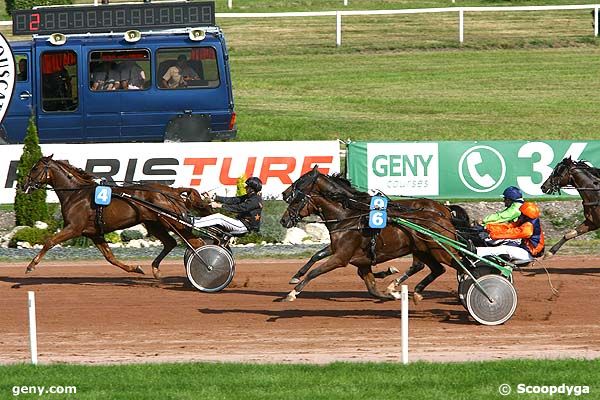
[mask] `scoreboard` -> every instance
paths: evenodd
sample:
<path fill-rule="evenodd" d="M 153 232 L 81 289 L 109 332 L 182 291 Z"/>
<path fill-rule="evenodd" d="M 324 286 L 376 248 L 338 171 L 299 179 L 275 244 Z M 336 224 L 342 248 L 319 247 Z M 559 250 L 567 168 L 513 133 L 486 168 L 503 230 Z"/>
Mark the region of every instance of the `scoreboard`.
<path fill-rule="evenodd" d="M 124 31 L 132 29 L 141 30 L 183 28 L 215 25 L 215 11 L 214 2 L 174 2 L 172 3 L 149 3 L 93 6 L 59 7 L 49 7 L 30 10 L 16 10 L 12 12 L 13 26 L 13 35 L 24 35 L 62 33 L 92 33 L 118 31 Z"/>

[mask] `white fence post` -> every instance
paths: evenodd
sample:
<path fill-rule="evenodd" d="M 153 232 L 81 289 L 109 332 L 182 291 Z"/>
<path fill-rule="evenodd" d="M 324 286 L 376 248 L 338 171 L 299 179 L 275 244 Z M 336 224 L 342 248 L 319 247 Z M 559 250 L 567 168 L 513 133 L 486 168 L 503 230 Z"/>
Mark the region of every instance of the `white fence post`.
<path fill-rule="evenodd" d="M 462 44 L 464 40 L 464 10 L 463 8 L 459 8 L 459 42 Z"/>
<path fill-rule="evenodd" d="M 341 46 L 342 40 L 342 24 L 341 13 L 338 11 L 336 11 L 336 46 Z"/>
<path fill-rule="evenodd" d="M 31 357 L 31 361 L 34 365 L 38 363 L 37 352 L 37 336 L 36 317 L 35 296 L 35 292 L 29 290 L 28 295 L 29 324 L 30 343 Z"/>
<path fill-rule="evenodd" d="M 344 0 L 343 4 L 345 5 L 343 6 L 348 6 L 348 0 Z"/>
<path fill-rule="evenodd" d="M 401 335 L 402 341 L 401 345 L 402 349 L 402 364 L 408 364 L 408 318 L 409 320 L 408 311 L 408 285 L 402 285 L 401 290 Z"/>
<path fill-rule="evenodd" d="M 597 6 L 594 10 L 594 33 L 595 37 L 597 37 L 599 32 L 598 25 L 599 18 L 598 17 L 598 12 L 599 8 Z"/>
<path fill-rule="evenodd" d="M 228 8 L 231 9 L 232 9 L 232 5 L 233 7 L 232 2 L 234 0 L 228 0 Z"/>

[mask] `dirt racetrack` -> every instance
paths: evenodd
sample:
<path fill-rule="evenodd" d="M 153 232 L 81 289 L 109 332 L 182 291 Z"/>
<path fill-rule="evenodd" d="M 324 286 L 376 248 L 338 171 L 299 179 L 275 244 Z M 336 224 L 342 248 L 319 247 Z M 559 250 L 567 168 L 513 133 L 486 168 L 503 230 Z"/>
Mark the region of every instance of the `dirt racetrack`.
<path fill-rule="evenodd" d="M 379 302 L 368 295 L 353 266 L 339 270 L 314 280 L 294 303 L 277 302 L 292 288 L 287 281 L 302 264 L 300 260 L 255 260 L 238 262 L 236 276 L 230 287 L 217 294 L 203 294 L 185 285 L 182 263 L 171 261 L 163 265 L 163 280 L 159 286 L 151 277 L 129 275 L 103 261 L 85 262 L 42 262 L 34 274 L 24 275 L 25 264 L 0 264 L 0 364 L 29 361 L 27 310 L 27 291 L 36 291 L 40 362 L 114 363 L 207 360 L 257 362 L 328 362 L 338 360 L 363 361 L 400 361 L 400 302 Z M 537 273 L 531 277 L 515 271 L 515 285 L 520 299 L 516 313 L 504 326 L 488 327 L 476 324 L 456 299 L 456 281 L 454 271 L 450 271 L 432 284 L 419 305 L 410 304 L 410 360 L 448 361 L 514 358 L 600 357 L 600 259 L 590 256 L 556 257 L 528 269 Z M 553 284 L 561 293 L 553 298 L 542 264 L 548 268 Z M 408 267 L 409 259 L 378 266 L 378 270 L 394 265 L 403 270 Z M 424 276 L 422 272 L 408 282 L 411 289 Z M 390 278 L 379 284 L 382 289 Z M 143 264 L 147 272 L 149 262 Z"/>

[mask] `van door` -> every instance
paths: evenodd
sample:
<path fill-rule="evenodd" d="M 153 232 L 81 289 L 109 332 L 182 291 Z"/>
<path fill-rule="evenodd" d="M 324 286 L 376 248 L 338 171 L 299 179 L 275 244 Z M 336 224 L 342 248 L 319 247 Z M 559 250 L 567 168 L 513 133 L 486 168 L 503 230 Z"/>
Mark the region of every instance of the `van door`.
<path fill-rule="evenodd" d="M 32 114 L 33 92 L 32 88 L 33 86 L 31 59 L 31 50 L 23 52 L 14 52 L 17 69 L 17 75 L 13 97 L 7 111 L 3 125 L 5 131 L 10 142 L 18 143 L 22 143 L 26 133 L 29 118 Z"/>
<path fill-rule="evenodd" d="M 80 82 L 82 82 L 82 73 L 81 46 L 61 46 L 59 50 L 42 46 L 36 56 L 39 67 L 36 73 L 38 78 L 36 83 L 38 96 L 37 101 L 37 119 L 40 142 L 71 142 L 84 141 L 82 109 L 80 102 Z"/>
<path fill-rule="evenodd" d="M 102 142 L 121 141 L 121 112 L 122 107 L 121 92 L 121 72 L 122 66 L 129 52 L 121 50 L 90 49 L 86 67 L 88 72 L 87 83 L 82 91 L 85 97 L 84 106 L 86 140 L 89 141 Z"/>

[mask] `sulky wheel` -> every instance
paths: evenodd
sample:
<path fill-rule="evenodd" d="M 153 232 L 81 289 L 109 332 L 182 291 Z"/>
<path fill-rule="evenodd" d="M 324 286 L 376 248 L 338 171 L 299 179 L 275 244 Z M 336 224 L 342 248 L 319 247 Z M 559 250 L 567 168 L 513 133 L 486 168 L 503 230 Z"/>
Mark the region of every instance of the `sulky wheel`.
<path fill-rule="evenodd" d="M 191 284 L 199 290 L 206 292 L 217 292 L 227 287 L 233 278 L 235 273 L 235 264 L 231 253 L 222 247 L 214 245 L 206 245 L 196 249 L 188 254 L 186 265 L 186 270 L 187 276 Z"/>
<path fill-rule="evenodd" d="M 467 305 L 467 309 L 472 317 L 477 321 L 485 325 L 498 325 L 503 323 L 510 319 L 516 310 L 517 302 L 517 294 L 512 284 L 504 277 L 497 275 L 486 275 L 477 279 L 477 281 L 493 301 L 491 303 L 486 296 L 477 285 L 472 284 L 467 293 L 466 299 Z"/>
<path fill-rule="evenodd" d="M 470 276 L 465 273 L 462 273 L 459 278 L 458 291 L 458 296 L 461 303 L 463 307 L 467 308 L 466 298 L 469 290 L 473 283 L 473 281 Z M 501 276 L 499 270 L 488 265 L 483 264 L 471 270 L 472 273 L 475 278 L 478 278 L 483 276 L 492 274 Z M 509 282 L 512 283 L 513 281 L 512 275 L 509 276 Z"/>

